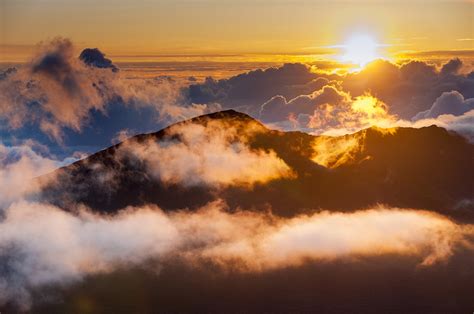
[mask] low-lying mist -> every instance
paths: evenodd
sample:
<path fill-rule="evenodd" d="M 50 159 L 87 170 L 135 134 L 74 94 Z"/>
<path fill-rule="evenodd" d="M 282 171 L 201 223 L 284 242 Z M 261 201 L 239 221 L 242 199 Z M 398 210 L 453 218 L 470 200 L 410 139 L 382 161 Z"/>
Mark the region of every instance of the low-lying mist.
<path fill-rule="evenodd" d="M 259 273 L 324 261 L 332 261 L 362 256 L 381 256 L 387 254 L 403 256 L 412 256 L 419 259 L 418 267 L 427 267 L 448 261 L 458 248 L 473 250 L 474 226 L 458 224 L 445 217 L 423 211 L 379 207 L 351 213 L 321 212 L 289 218 L 279 218 L 271 214 L 246 211 L 229 212 L 222 201 L 215 201 L 194 212 L 184 210 L 166 213 L 154 205 L 125 208 L 115 215 L 98 215 L 79 205 L 73 212 L 67 212 L 60 208 L 40 203 L 20 201 L 11 205 L 4 213 L 4 218 L 0 224 L 0 243 L 3 268 L 0 277 L 1 304 L 13 303 L 27 310 L 32 304 L 31 292 L 46 286 L 63 286 L 80 281 L 90 275 L 113 272 L 118 269 L 154 265 L 159 280 L 159 270 L 165 261 L 175 260 L 197 268 L 210 264 L 224 271 L 229 270 L 245 273 Z"/>

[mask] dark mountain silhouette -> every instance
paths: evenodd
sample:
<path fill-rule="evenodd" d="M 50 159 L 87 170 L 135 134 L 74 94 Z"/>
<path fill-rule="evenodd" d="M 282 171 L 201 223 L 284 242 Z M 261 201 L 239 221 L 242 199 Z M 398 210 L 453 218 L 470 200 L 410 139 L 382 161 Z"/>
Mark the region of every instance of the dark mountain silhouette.
<path fill-rule="evenodd" d="M 269 129 L 247 115 L 232 110 L 228 110 L 195 118 L 181 123 L 196 123 L 205 125 L 210 121 L 224 121 L 242 131 L 251 126 L 260 130 L 256 135 L 247 138 L 250 148 L 255 149 L 272 150 L 296 173 L 296 177 L 279 179 L 249 187 L 235 186 L 218 189 L 212 189 L 205 185 L 188 187 L 177 184 L 165 184 L 147 174 L 147 170 L 142 164 L 123 159 L 118 162 L 117 151 L 128 141 L 143 143 L 151 139 L 158 141 L 165 137 L 168 128 L 155 133 L 140 135 L 97 153 L 49 175 L 58 175 L 57 179 L 43 190 L 45 198 L 55 204 L 66 206 L 70 203 L 83 203 L 97 211 L 112 212 L 130 205 L 153 203 L 166 210 L 185 208 L 197 208 L 216 198 L 224 199 L 232 210 L 238 207 L 255 210 L 271 208 L 276 215 L 291 216 L 310 210 L 319 209 L 350 211 L 381 204 L 394 207 L 427 209 L 441 213 L 460 220 L 474 221 L 474 146 L 462 137 L 439 127 L 433 126 L 418 129 L 410 128 L 398 128 L 394 131 L 371 128 L 337 138 L 319 137 L 300 132 L 283 132 Z M 316 142 L 330 143 L 323 145 L 325 152 L 331 155 L 333 160 L 321 165 L 311 159 L 317 154 Z M 114 184 L 106 183 L 98 177 L 107 171 L 114 174 Z M 351 142 L 350 150 L 338 143 Z"/>

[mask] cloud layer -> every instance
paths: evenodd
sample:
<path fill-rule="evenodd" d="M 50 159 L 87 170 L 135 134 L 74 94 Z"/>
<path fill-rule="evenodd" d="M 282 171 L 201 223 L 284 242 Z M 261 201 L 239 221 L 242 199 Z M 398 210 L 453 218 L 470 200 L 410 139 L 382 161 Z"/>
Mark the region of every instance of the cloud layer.
<path fill-rule="evenodd" d="M 474 73 L 463 73 L 463 62 L 459 59 L 453 59 L 440 67 L 421 61 L 411 61 L 398 65 L 382 60 L 373 62 L 359 72 L 341 74 L 327 73 L 314 68 L 300 64 L 288 64 L 278 68 L 254 71 L 227 79 L 216 81 L 210 80 L 189 86 L 188 98 L 192 101 L 207 103 L 219 102 L 224 108 L 238 108 L 274 127 L 289 130 L 296 129 L 319 134 L 341 134 L 353 132 L 371 126 L 394 127 L 398 125 L 409 125 L 410 120 L 436 119 L 443 115 L 463 116 L 472 110 L 474 95 Z M 458 131 L 459 127 L 450 125 L 444 118 L 431 123 Z M 473 131 L 462 127 L 463 133 L 467 135 Z"/>
<path fill-rule="evenodd" d="M 70 40 L 58 38 L 38 45 L 36 53 L 29 62 L 17 68 L 10 68 L 0 73 L 0 119 L 3 123 L 0 132 L 5 138 L 15 136 L 25 139 L 32 138 L 52 146 L 56 142 L 64 144 L 55 149 L 66 151 L 65 146 L 83 146 L 85 150 L 96 150 L 107 146 L 116 134 L 126 129 L 134 133 L 147 132 L 158 129 L 178 120 L 185 119 L 224 108 L 233 108 L 247 113 L 276 128 L 299 129 L 308 132 L 338 134 L 350 132 L 373 125 L 391 127 L 395 120 L 403 121 L 435 119 L 442 115 L 461 116 L 470 111 L 474 97 L 474 74 L 467 73 L 467 66 L 459 59 L 453 59 L 440 66 L 420 61 L 409 61 L 400 65 L 381 60 L 373 62 L 359 72 L 349 73 L 331 73 L 317 67 L 300 64 L 285 64 L 279 67 L 256 70 L 219 80 L 208 78 L 203 82 L 184 81 L 165 76 L 137 78 L 123 72 L 97 48 L 86 48 L 79 54 Z M 360 108 L 361 99 L 369 99 L 373 110 L 368 113 L 366 104 Z"/>
<path fill-rule="evenodd" d="M 124 266 L 129 267 L 153 260 L 157 268 L 162 261 L 176 258 L 196 266 L 210 262 L 221 267 L 247 272 L 266 271 L 277 268 L 297 266 L 310 261 L 327 260 L 363 255 L 397 254 L 419 256 L 421 264 L 426 266 L 448 259 L 456 246 L 473 246 L 467 241 L 473 233 L 472 225 L 458 225 L 444 217 L 425 212 L 407 210 L 378 208 L 354 213 L 334 213 L 324 212 L 287 219 L 249 212 L 227 213 L 222 202 L 211 203 L 196 212 L 180 211 L 172 213 L 165 213 L 155 206 L 125 209 L 114 216 L 104 216 L 90 213 L 83 208 L 72 214 L 50 205 L 22 201 L 11 205 L 4 213 L 4 218 L 0 224 L 0 237 L 1 257 L 4 262 L 4 270 L 0 277 L 0 301 L 4 303 L 12 300 L 27 308 L 31 301 L 30 291 L 45 285 L 65 285 L 81 279 L 90 274 L 107 273 Z"/>

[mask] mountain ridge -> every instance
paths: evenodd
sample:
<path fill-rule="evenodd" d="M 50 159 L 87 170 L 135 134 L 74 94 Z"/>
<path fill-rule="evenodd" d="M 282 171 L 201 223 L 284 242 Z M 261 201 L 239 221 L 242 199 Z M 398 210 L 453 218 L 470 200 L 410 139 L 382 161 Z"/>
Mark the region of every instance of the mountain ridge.
<path fill-rule="evenodd" d="M 49 201 L 55 204 L 68 205 L 66 199 L 85 204 L 96 211 L 113 212 L 121 208 L 149 203 L 156 204 L 166 210 L 185 208 L 196 208 L 216 198 L 224 199 L 231 208 L 252 208 L 257 210 L 270 206 L 277 215 L 292 216 L 309 210 L 320 209 L 350 211 L 382 204 L 395 207 L 427 209 L 461 219 L 474 219 L 472 200 L 474 196 L 472 180 L 474 176 L 474 146 L 463 137 L 439 127 L 382 129 L 374 127 L 339 137 L 315 136 L 297 131 L 286 132 L 268 129 L 263 124 L 247 115 L 233 110 L 226 110 L 182 121 L 156 132 L 136 135 L 55 172 L 61 184 L 48 185 L 43 191 Z M 211 132 L 233 133 L 237 137 L 235 143 L 248 145 L 251 151 L 273 152 L 291 168 L 297 178 L 280 178 L 263 183 L 258 182 L 250 188 L 237 185 L 217 189 L 206 186 L 188 186 L 176 183 L 168 184 L 152 179 L 145 168 L 136 167 L 127 161 L 117 161 L 118 152 L 131 143 L 160 142 L 164 139 L 173 145 L 181 142 L 180 135 L 169 136 L 170 130 L 189 125 L 199 125 L 206 129 L 213 123 L 225 123 Z M 92 182 L 91 176 L 99 174 L 98 170 L 91 170 L 91 164 L 117 173 L 116 190 L 105 190 L 101 184 Z"/>

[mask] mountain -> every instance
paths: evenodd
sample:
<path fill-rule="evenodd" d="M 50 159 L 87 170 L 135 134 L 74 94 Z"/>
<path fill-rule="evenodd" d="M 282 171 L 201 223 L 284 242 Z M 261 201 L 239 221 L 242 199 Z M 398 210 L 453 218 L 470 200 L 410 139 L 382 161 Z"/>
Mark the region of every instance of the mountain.
<path fill-rule="evenodd" d="M 229 110 L 202 116 L 178 123 L 155 133 L 138 135 L 41 178 L 47 182 L 43 190 L 43 195 L 49 202 L 67 207 L 70 204 L 80 202 L 99 212 L 114 212 L 129 205 L 156 204 L 165 210 L 185 208 L 195 209 L 214 199 L 224 199 L 231 210 L 238 208 L 257 210 L 272 210 L 276 215 L 291 216 L 315 209 L 323 209 L 337 211 L 349 211 L 376 206 L 380 204 L 392 207 L 425 209 L 438 212 L 460 220 L 474 221 L 474 146 L 462 137 L 439 127 L 381 129 L 373 127 L 348 135 L 337 137 L 315 136 L 300 132 L 283 132 L 266 128 L 263 124 L 242 113 Z M 187 151 L 183 147 L 196 154 L 189 162 L 183 162 L 171 173 L 173 177 L 192 166 L 194 161 L 213 157 L 212 150 L 215 144 L 224 142 L 237 152 L 258 152 L 254 156 L 275 156 L 291 169 L 292 174 L 253 182 L 249 184 L 209 184 L 192 176 L 206 176 L 206 172 L 192 171 L 189 180 L 165 180 L 164 172 L 171 171 L 167 164 L 176 166 L 176 160 L 185 160 Z M 197 134 L 187 132 L 191 126 L 203 132 L 211 145 L 203 151 L 196 153 L 195 149 L 203 143 L 192 144 Z M 150 172 L 150 160 L 161 166 L 159 175 Z M 226 162 L 217 166 L 207 163 L 207 171 L 222 170 Z M 153 155 L 147 163 L 140 159 L 145 151 Z M 172 147 L 179 147 L 178 155 L 168 155 Z M 148 145 L 160 145 L 157 151 L 148 150 Z M 220 182 L 224 180 L 223 175 L 211 179 Z M 214 134 L 219 137 L 217 141 L 211 141 Z"/>

